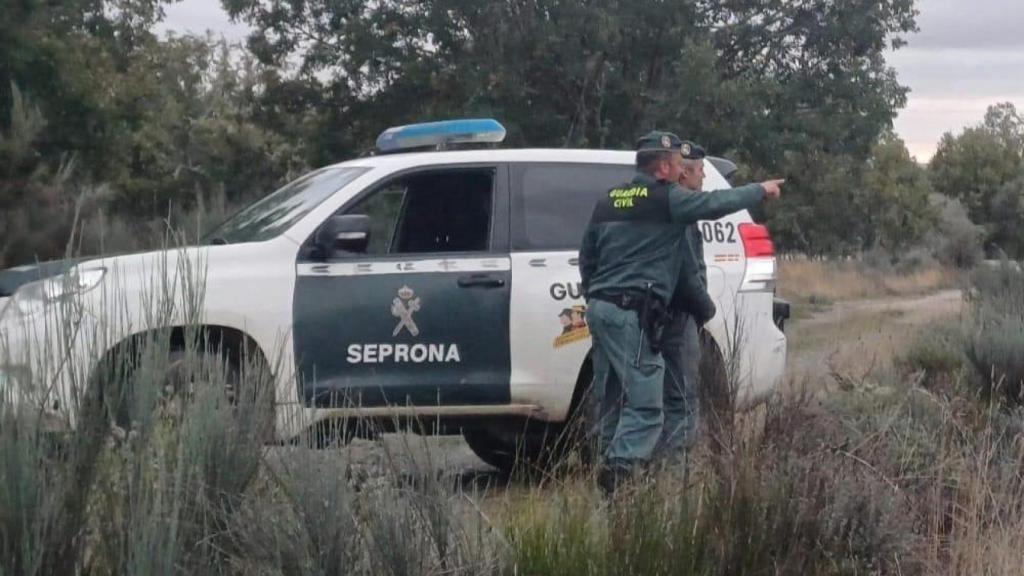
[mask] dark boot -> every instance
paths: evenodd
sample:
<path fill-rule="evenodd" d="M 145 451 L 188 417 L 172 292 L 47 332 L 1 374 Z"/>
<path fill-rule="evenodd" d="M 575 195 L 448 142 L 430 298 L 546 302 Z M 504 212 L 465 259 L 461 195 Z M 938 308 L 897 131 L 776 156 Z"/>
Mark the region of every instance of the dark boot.
<path fill-rule="evenodd" d="M 634 472 L 631 466 L 620 463 L 605 463 L 600 468 L 598 473 L 597 482 L 599 488 L 606 497 L 610 497 L 617 491 L 630 484 L 633 480 Z"/>

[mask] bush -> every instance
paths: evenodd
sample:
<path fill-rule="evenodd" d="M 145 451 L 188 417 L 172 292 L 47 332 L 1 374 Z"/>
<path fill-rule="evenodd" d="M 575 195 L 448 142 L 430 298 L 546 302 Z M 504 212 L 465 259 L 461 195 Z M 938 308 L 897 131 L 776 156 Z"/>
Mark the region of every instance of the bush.
<path fill-rule="evenodd" d="M 965 344 L 965 354 L 974 370 L 974 382 L 987 399 L 1000 399 L 1010 405 L 1024 405 L 1024 274 L 1018 266 L 1005 262 L 995 267 L 985 266 L 978 268 L 972 278 L 973 318 Z"/>
<path fill-rule="evenodd" d="M 966 354 L 975 370 L 975 379 L 988 399 L 1000 397 L 1011 405 L 1024 405 L 1024 319 L 1017 317 L 990 318 L 980 325 L 967 344 Z"/>
<path fill-rule="evenodd" d="M 965 363 L 962 327 L 957 323 L 941 323 L 927 326 L 918 332 L 904 351 L 895 358 L 894 362 L 902 374 L 907 375 L 918 373 L 922 375 L 922 384 L 929 389 L 939 388 L 946 384 L 951 384 L 958 376 Z"/>
<path fill-rule="evenodd" d="M 982 243 L 984 236 L 984 229 L 970 220 L 966 209 L 958 200 L 937 194 L 930 197 L 931 204 L 938 208 L 940 216 L 937 229 L 926 238 L 926 245 L 931 247 L 936 258 L 945 265 L 963 269 L 973 268 L 983 257 Z"/>

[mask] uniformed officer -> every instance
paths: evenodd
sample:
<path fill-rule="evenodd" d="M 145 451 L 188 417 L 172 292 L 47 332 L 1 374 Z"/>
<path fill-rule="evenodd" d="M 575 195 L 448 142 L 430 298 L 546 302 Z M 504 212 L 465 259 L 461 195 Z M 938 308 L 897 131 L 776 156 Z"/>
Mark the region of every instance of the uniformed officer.
<path fill-rule="evenodd" d="M 637 141 L 637 174 L 631 182 L 613 188 L 598 200 L 584 235 L 579 260 L 583 288 L 588 304 L 587 317 L 593 344 L 594 391 L 598 405 L 598 444 L 603 460 L 598 483 L 609 492 L 649 461 L 662 432 L 663 417 L 662 408 L 664 360 L 655 347 L 657 325 L 674 291 L 685 255 L 680 248 L 685 227 L 703 219 L 714 219 L 759 204 L 763 198 L 779 196 L 781 180 L 715 194 L 687 193 L 677 183 L 683 169 L 682 142 L 675 134 L 654 131 Z"/>
<path fill-rule="evenodd" d="M 656 452 L 656 457 L 669 461 L 684 462 L 686 453 L 696 442 L 700 423 L 699 388 L 699 368 L 701 359 L 700 328 L 716 314 L 714 303 L 707 291 L 707 277 L 703 246 L 703 237 L 695 223 L 686 227 L 680 248 L 684 257 L 679 280 L 669 306 L 670 318 L 664 329 L 661 344 L 666 366 L 664 380 L 664 427 Z M 703 187 L 705 149 L 691 142 L 685 140 L 681 146 L 683 164 L 679 184 L 688 194 L 700 193 Z M 761 186 L 751 184 L 739 189 Z M 716 191 L 707 194 L 720 194 Z"/>

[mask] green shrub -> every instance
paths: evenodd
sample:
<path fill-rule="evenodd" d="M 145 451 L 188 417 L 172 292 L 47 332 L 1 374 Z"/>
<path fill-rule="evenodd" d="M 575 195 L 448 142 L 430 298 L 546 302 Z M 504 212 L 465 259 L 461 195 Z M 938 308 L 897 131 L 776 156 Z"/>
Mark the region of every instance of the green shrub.
<path fill-rule="evenodd" d="M 1005 318 L 990 318 L 979 326 L 968 342 L 966 348 L 966 355 L 975 371 L 974 381 L 978 384 L 986 397 L 993 399 L 999 398 L 1011 405 L 1024 405 L 1024 317 L 1007 317 Z"/>
<path fill-rule="evenodd" d="M 985 235 L 984 228 L 971 221 L 967 211 L 959 200 L 938 194 L 932 194 L 929 200 L 934 209 L 938 210 L 940 221 L 935 230 L 927 235 L 924 244 L 930 248 L 942 264 L 962 269 L 970 269 L 976 266 L 983 258 L 982 241 Z"/>
<path fill-rule="evenodd" d="M 999 399 L 1011 405 L 1024 405 L 1024 273 L 1016 263 L 1004 262 L 996 266 L 982 266 L 973 275 L 971 292 L 973 304 L 972 323 L 965 341 L 965 354 L 974 370 L 973 381 L 984 396 L 990 399 Z"/>
<path fill-rule="evenodd" d="M 922 384 L 927 388 L 935 388 L 954 383 L 965 363 L 962 328 L 959 324 L 940 323 L 927 326 L 918 332 L 906 349 L 895 358 L 894 362 L 903 375 L 921 374 Z"/>

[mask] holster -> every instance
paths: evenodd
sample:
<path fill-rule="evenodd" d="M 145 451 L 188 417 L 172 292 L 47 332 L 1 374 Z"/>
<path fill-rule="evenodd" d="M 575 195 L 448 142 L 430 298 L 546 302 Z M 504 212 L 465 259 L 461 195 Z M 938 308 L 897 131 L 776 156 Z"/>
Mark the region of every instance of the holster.
<path fill-rule="evenodd" d="M 652 286 L 648 284 L 645 291 L 645 295 L 640 310 L 638 311 L 640 324 L 643 329 L 649 344 L 653 352 L 657 353 L 661 352 L 661 341 L 664 329 L 670 319 L 669 312 L 666 306 L 652 293 Z"/>
<path fill-rule="evenodd" d="M 665 327 L 670 319 L 668 309 L 657 296 L 653 294 L 652 285 L 648 284 L 643 291 L 633 289 L 620 291 L 596 293 L 588 297 L 592 299 L 605 301 L 613 304 L 622 309 L 633 311 L 637 313 L 641 329 L 648 344 L 655 353 L 661 352 L 661 338 Z"/>

